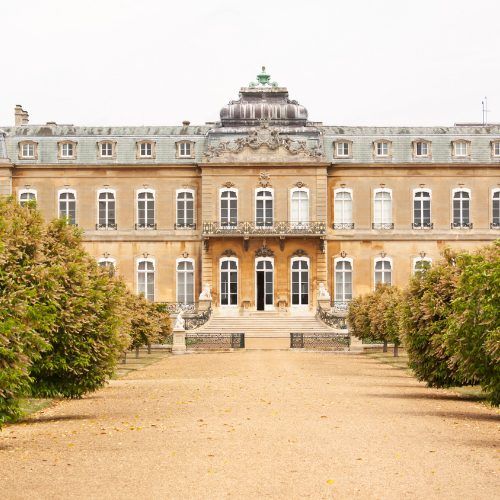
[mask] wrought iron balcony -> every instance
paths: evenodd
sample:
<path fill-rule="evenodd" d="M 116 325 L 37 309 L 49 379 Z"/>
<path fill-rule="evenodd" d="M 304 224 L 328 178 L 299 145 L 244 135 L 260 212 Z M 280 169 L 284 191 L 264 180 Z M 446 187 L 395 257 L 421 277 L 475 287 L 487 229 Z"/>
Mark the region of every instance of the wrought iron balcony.
<path fill-rule="evenodd" d="M 117 230 L 117 225 L 118 224 L 109 222 L 107 223 L 98 223 L 95 225 L 95 229 L 98 230 Z"/>
<path fill-rule="evenodd" d="M 354 227 L 354 223 L 338 223 L 334 222 L 332 228 L 335 230 L 353 230 L 355 226 Z"/>
<path fill-rule="evenodd" d="M 261 225 L 253 221 L 244 221 L 231 225 L 225 225 L 218 222 L 203 222 L 203 227 L 202 232 L 204 236 L 221 236 L 232 235 L 236 236 L 240 235 L 245 237 L 254 236 L 321 236 L 326 234 L 326 223 L 317 221 L 309 222 L 274 221 L 272 225 Z"/>
<path fill-rule="evenodd" d="M 146 222 L 135 223 L 135 230 L 155 230 L 157 229 L 157 225 L 156 223 Z"/>
<path fill-rule="evenodd" d="M 189 230 L 195 230 L 196 228 L 196 223 L 186 223 L 182 222 L 180 223 L 175 223 L 174 225 L 174 229 Z"/>
<path fill-rule="evenodd" d="M 451 225 L 451 229 L 472 229 L 473 227 L 473 223 L 471 222 L 452 222 Z"/>
<path fill-rule="evenodd" d="M 496 221 L 498 222 L 492 222 L 490 225 L 490 229 L 500 229 L 500 221 Z"/>
<path fill-rule="evenodd" d="M 394 223 L 372 223 L 372 229 L 377 230 L 390 230 L 394 229 Z"/>
<path fill-rule="evenodd" d="M 178 302 L 156 302 L 156 304 L 160 304 L 162 306 L 162 310 L 172 315 L 176 315 L 180 313 L 180 312 L 195 313 L 197 309 L 197 303 L 189 303 L 189 304 Z"/>
<path fill-rule="evenodd" d="M 412 225 L 412 229 L 433 229 L 433 223 L 431 222 L 427 222 L 423 221 L 425 222 L 413 222 Z"/>
<path fill-rule="evenodd" d="M 336 310 L 343 311 L 347 311 L 349 307 L 350 301 L 351 300 L 342 301 L 338 301 L 336 300 L 332 302 L 332 308 Z"/>

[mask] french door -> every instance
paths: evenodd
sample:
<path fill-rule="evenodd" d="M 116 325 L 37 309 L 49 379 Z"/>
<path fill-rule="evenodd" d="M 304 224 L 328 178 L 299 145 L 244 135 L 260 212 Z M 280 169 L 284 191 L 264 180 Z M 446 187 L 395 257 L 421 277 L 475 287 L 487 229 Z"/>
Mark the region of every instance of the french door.
<path fill-rule="evenodd" d="M 236 306 L 238 303 L 238 264 L 236 259 L 223 259 L 220 264 L 220 300 L 221 306 Z"/>
<path fill-rule="evenodd" d="M 308 259 L 293 259 L 291 265 L 292 277 L 292 306 L 304 306 L 309 304 L 309 263 Z"/>
<path fill-rule="evenodd" d="M 274 270 L 273 261 L 269 259 L 257 261 L 256 266 L 256 300 L 257 310 L 269 310 L 273 308 L 274 284 Z"/>

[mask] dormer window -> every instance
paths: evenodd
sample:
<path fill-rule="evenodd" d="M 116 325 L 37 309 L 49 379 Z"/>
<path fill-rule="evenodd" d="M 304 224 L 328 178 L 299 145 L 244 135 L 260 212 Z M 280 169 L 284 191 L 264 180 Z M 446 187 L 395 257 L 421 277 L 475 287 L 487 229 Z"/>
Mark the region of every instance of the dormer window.
<path fill-rule="evenodd" d="M 334 148 L 335 157 L 340 158 L 347 158 L 352 156 L 352 142 L 350 141 L 338 141 L 334 143 Z"/>
<path fill-rule="evenodd" d="M 470 154 L 470 141 L 462 140 L 452 141 L 452 149 L 453 157 L 458 158 L 467 158 Z"/>
<path fill-rule="evenodd" d="M 154 158 L 155 156 L 155 143 L 152 141 L 141 141 L 137 143 L 137 157 L 140 158 Z"/>
<path fill-rule="evenodd" d="M 413 142 L 413 156 L 416 158 L 426 158 L 431 156 L 431 150 L 430 152 L 431 146 L 431 145 L 430 141 L 422 140 L 421 141 L 420 139 Z"/>
<path fill-rule="evenodd" d="M 36 142 L 30 141 L 19 142 L 19 158 L 22 159 L 36 159 L 37 157 L 37 153 L 38 145 Z"/>
<path fill-rule="evenodd" d="M 491 152 L 492 156 L 496 158 L 500 158 L 500 138 L 499 140 L 495 140 L 491 142 Z"/>
<path fill-rule="evenodd" d="M 103 158 L 111 158 L 115 157 L 115 149 L 116 143 L 112 141 L 102 141 L 98 143 L 100 157 Z"/>
<path fill-rule="evenodd" d="M 190 141 L 183 141 L 177 143 L 177 156 L 180 158 L 192 158 L 194 154 L 194 143 Z"/>
<path fill-rule="evenodd" d="M 76 143 L 71 141 L 65 141 L 59 143 L 59 159 L 72 159 L 76 158 Z"/>
<path fill-rule="evenodd" d="M 373 148 L 374 156 L 381 158 L 387 158 L 391 156 L 392 152 L 392 144 L 390 141 L 384 140 L 378 140 L 380 141 L 375 141 L 373 144 Z"/>

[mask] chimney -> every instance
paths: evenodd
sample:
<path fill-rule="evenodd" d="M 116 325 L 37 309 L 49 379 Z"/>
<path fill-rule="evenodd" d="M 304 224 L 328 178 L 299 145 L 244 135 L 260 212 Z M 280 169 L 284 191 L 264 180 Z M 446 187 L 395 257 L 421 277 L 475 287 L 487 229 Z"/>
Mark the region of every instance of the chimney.
<path fill-rule="evenodd" d="M 185 119 L 182 123 L 184 127 L 188 127 L 190 125 L 190 121 L 186 120 Z"/>
<path fill-rule="evenodd" d="M 22 106 L 20 105 L 16 105 L 15 108 L 15 126 L 21 126 L 28 125 L 29 121 L 29 115 L 27 111 L 23 110 Z"/>

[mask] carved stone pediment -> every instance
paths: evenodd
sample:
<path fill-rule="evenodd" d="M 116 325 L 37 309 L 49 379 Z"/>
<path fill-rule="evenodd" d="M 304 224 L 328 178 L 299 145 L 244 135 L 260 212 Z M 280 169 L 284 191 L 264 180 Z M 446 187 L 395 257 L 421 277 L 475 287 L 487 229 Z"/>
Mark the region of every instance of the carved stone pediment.
<path fill-rule="evenodd" d="M 274 252 L 269 248 L 267 246 L 263 245 L 263 246 L 256 250 L 255 255 L 257 257 L 272 257 L 274 256 Z"/>
<path fill-rule="evenodd" d="M 223 257 L 231 257 L 236 256 L 235 252 L 230 249 L 226 249 L 221 255 Z"/>

